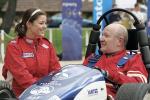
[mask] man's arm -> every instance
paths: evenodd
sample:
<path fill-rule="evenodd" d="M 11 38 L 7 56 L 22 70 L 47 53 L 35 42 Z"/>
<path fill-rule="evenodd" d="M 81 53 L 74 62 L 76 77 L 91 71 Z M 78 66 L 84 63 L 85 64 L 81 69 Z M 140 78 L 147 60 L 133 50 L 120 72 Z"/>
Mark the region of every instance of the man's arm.
<path fill-rule="evenodd" d="M 125 64 L 124 68 L 126 68 L 126 72 L 124 71 L 122 71 L 118 69 L 113 69 L 111 68 L 106 70 L 108 77 L 107 75 L 108 79 L 109 79 L 119 84 L 128 83 L 134 83 L 132 82 L 137 83 L 141 82 L 143 83 L 147 83 L 147 80 L 148 74 L 142 60 L 140 55 L 138 54 L 137 53 L 134 57 Z"/>

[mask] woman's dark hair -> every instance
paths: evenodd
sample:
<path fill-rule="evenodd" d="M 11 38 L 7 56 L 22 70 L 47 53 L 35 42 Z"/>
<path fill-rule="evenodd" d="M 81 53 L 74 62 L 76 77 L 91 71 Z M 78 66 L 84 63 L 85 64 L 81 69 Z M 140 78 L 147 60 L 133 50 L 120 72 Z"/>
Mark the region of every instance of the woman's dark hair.
<path fill-rule="evenodd" d="M 24 37 L 26 34 L 27 28 L 26 23 L 29 22 L 33 23 L 40 15 L 46 15 L 45 12 L 42 11 L 42 10 L 34 8 L 29 8 L 31 9 L 26 10 L 24 14 L 21 22 L 16 25 L 15 30 L 16 31 L 18 36 L 20 37 Z"/>

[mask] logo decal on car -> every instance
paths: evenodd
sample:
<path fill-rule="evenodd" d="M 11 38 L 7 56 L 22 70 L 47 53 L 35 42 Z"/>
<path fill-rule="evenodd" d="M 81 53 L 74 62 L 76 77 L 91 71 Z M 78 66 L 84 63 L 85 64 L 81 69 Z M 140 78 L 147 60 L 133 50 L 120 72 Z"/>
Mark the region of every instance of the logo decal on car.
<path fill-rule="evenodd" d="M 54 87 L 50 86 L 45 86 L 39 87 L 41 86 L 37 87 L 36 87 L 31 90 L 30 93 L 34 95 L 44 95 L 49 93 L 53 91 L 54 89 Z"/>
<path fill-rule="evenodd" d="M 92 96 L 93 95 L 97 95 L 98 93 L 98 89 L 90 89 L 92 90 L 88 90 L 88 95 Z"/>

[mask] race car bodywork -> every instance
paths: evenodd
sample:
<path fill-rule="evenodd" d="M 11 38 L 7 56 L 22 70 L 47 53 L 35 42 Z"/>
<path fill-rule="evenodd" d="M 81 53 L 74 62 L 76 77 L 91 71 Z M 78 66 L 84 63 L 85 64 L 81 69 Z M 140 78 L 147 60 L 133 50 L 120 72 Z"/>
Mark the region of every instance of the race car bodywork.
<path fill-rule="evenodd" d="M 103 76 L 99 70 L 91 68 L 81 65 L 65 65 L 59 72 L 55 73 L 51 73 L 47 76 L 40 80 L 36 83 L 24 91 L 19 98 L 19 100 L 44 100 L 84 100 L 86 97 L 86 100 L 105 100 L 107 97 L 105 81 Z"/>

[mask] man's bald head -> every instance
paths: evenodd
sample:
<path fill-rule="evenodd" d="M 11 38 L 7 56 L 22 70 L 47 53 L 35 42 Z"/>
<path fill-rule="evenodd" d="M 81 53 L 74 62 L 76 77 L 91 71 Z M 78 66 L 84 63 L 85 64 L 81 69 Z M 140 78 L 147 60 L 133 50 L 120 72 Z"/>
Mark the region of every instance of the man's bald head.
<path fill-rule="evenodd" d="M 119 38 L 120 37 L 124 39 L 124 43 L 126 47 L 126 45 L 128 40 L 128 33 L 126 27 L 118 23 L 111 23 L 113 24 L 109 24 L 108 27 L 107 25 L 105 29 L 109 29 L 112 34 L 114 34 Z"/>

